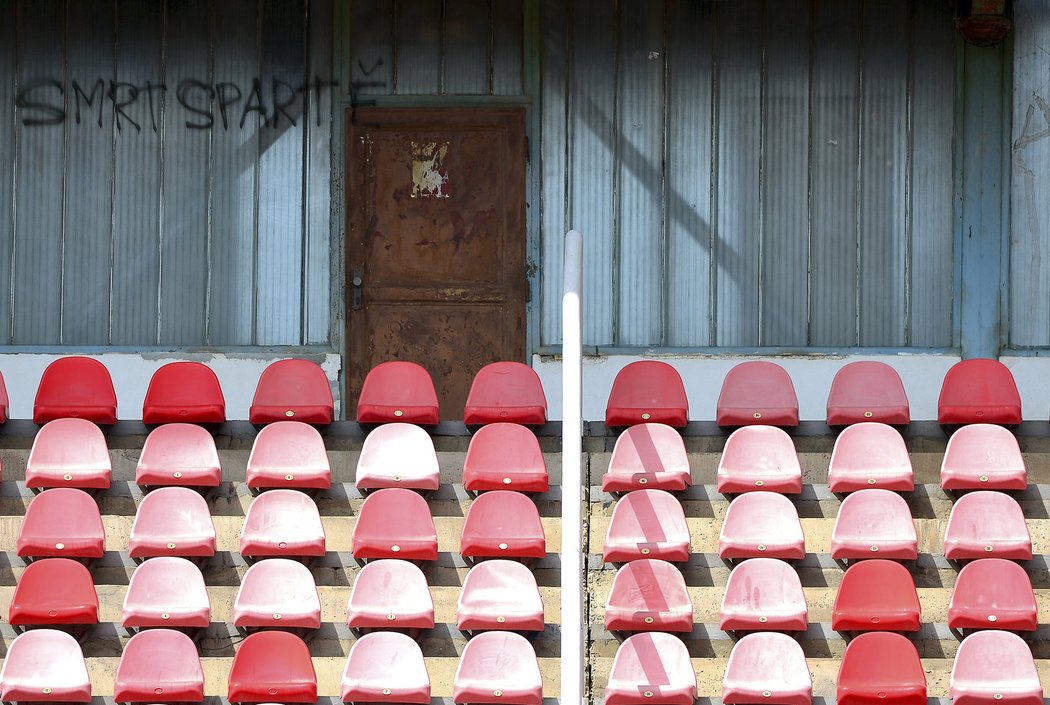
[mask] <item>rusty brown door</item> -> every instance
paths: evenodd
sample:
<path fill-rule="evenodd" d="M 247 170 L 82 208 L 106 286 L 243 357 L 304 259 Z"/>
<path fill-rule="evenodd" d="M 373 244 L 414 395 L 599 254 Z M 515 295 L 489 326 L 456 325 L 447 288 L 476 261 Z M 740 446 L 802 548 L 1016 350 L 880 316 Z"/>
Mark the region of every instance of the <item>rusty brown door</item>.
<path fill-rule="evenodd" d="M 510 108 L 450 109 L 355 108 L 347 112 L 347 187 L 348 395 L 352 404 L 347 413 L 352 419 L 364 375 L 375 365 L 392 359 L 420 362 L 432 375 L 440 399 L 442 420 L 461 419 L 472 376 L 485 364 L 499 360 L 525 361 L 525 317 L 524 110 Z"/>

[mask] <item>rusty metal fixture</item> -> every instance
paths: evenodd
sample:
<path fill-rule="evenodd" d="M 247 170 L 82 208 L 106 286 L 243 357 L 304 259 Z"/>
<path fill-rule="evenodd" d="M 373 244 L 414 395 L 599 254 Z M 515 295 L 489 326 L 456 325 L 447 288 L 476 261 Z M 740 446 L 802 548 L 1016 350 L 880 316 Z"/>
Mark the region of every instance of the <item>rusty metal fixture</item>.
<path fill-rule="evenodd" d="M 978 46 L 993 46 L 1001 42 L 1012 27 L 1012 21 L 1008 14 L 1007 0 L 963 0 L 960 5 L 956 22 L 961 35 L 968 43 Z"/>

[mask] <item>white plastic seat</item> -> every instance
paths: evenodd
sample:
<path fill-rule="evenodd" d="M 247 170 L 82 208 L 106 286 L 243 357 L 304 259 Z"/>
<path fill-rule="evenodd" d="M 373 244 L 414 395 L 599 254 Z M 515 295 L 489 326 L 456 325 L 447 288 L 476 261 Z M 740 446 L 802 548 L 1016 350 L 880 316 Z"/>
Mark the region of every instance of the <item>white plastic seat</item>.
<path fill-rule="evenodd" d="M 805 544 L 803 530 L 794 504 L 784 495 L 771 492 L 750 492 L 739 496 L 732 501 L 725 515 L 719 537 L 719 556 L 724 559 L 740 559 L 756 557 L 766 557 L 800 561 L 805 556 Z"/>
<path fill-rule="evenodd" d="M 910 560 L 917 558 L 917 535 L 908 505 L 903 498 L 891 491 L 880 489 L 866 489 L 848 495 L 841 505 L 832 532 L 832 557 L 837 560 L 844 559 L 883 558 Z"/>
<path fill-rule="evenodd" d="M 723 680 L 722 699 L 726 705 L 761 703 L 773 703 L 779 705 L 808 705 L 812 699 L 812 681 L 806 659 L 799 643 L 785 634 L 774 632 L 758 632 L 742 637 L 734 646 L 729 658 Z"/>
<path fill-rule="evenodd" d="M 1016 500 L 1002 492 L 978 490 L 962 495 L 953 506 L 945 531 L 944 542 L 944 555 L 951 560 L 975 559 L 993 557 L 1017 560 L 1028 560 L 1032 558 L 1032 542 L 1023 512 Z"/>
<path fill-rule="evenodd" d="M 276 421 L 264 427 L 256 437 L 246 466 L 246 485 L 252 489 L 279 488 L 312 489 L 328 490 L 331 485 L 331 469 L 323 439 L 317 429 L 307 423 L 299 421 Z"/>
<path fill-rule="evenodd" d="M 914 488 L 913 469 L 908 451 L 901 434 L 891 426 L 881 423 L 863 422 L 846 427 L 836 440 L 829 466 L 828 478 L 829 488 L 834 493 L 846 493 L 869 488 L 878 488 L 901 492 L 911 492 Z"/>
<path fill-rule="evenodd" d="M 769 491 L 787 494 L 801 493 L 802 473 L 797 453 L 790 437 L 786 432 L 776 426 L 754 425 L 740 427 L 727 438 L 717 471 L 717 490 L 724 494 L 735 494 L 753 491 Z"/>
<path fill-rule="evenodd" d="M 770 558 L 754 558 L 742 562 L 733 569 L 726 584 L 720 611 L 720 629 L 727 631 L 737 631 L 746 630 L 805 631 L 808 625 L 808 610 L 806 599 L 798 573 L 786 561 Z"/>
<path fill-rule="evenodd" d="M 671 491 L 681 491 L 691 484 L 690 466 L 683 439 L 678 431 L 665 424 L 645 423 L 629 427 L 618 437 L 607 470 L 602 479 L 602 491 L 607 492 L 626 492 L 639 489 L 659 489 Z"/>
<path fill-rule="evenodd" d="M 940 479 L 942 488 L 946 490 L 984 489 L 989 490 L 1024 490 L 1028 486 L 1025 465 L 1016 437 L 1007 429 L 996 424 L 971 424 L 958 429 L 949 439 L 941 467 Z"/>
<path fill-rule="evenodd" d="M 462 631 L 492 630 L 539 631 L 544 630 L 544 608 L 535 577 L 531 570 L 523 564 L 510 560 L 494 559 L 481 562 L 473 567 L 464 579 L 456 610 L 458 628 Z"/>
<path fill-rule="evenodd" d="M 952 668 L 949 681 L 949 693 L 954 705 L 1043 705 L 1043 691 L 1029 645 L 1021 637 L 1006 631 L 990 630 L 977 632 L 966 637 L 959 646 Z"/>
<path fill-rule="evenodd" d="M 431 437 L 421 427 L 405 423 L 390 423 L 378 427 L 371 431 L 365 439 L 356 469 L 356 485 L 358 489 L 403 488 L 422 490 L 435 490 L 439 487 L 440 479 L 438 460 Z"/>
<path fill-rule="evenodd" d="M 244 574 L 234 602 L 233 622 L 236 627 L 275 627 L 315 629 L 320 627 L 320 601 L 312 574 L 306 566 L 294 560 L 281 558 L 274 558 L 253 564 Z"/>

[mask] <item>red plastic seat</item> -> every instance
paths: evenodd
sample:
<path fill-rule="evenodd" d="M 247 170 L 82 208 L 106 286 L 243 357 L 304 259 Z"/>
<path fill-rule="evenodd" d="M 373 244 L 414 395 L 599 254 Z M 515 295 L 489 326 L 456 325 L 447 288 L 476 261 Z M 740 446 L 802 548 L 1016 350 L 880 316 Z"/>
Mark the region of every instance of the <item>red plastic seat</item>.
<path fill-rule="evenodd" d="M 693 627 L 693 608 L 683 575 L 677 567 L 665 561 L 653 559 L 641 559 L 624 564 L 616 573 L 605 607 L 605 628 L 610 631 L 651 631 L 690 632 Z"/>
<path fill-rule="evenodd" d="M 376 428 L 368 434 L 363 444 L 356 470 L 356 487 L 362 490 L 396 487 L 423 490 L 437 490 L 440 483 L 439 465 L 433 443 L 429 435 L 421 427 L 406 423 L 391 423 Z"/>
<path fill-rule="evenodd" d="M 10 643 L 0 671 L 0 700 L 7 702 L 91 702 L 91 685 L 80 646 L 74 637 L 64 632 L 51 629 L 37 629 L 20 634 Z"/>
<path fill-rule="evenodd" d="M 334 414 L 334 403 L 329 381 L 323 369 L 312 361 L 300 359 L 287 359 L 274 362 L 267 366 L 260 377 L 249 412 L 249 422 L 258 425 L 281 421 L 294 420 L 310 424 L 327 425 L 332 422 Z"/>
<path fill-rule="evenodd" d="M 676 636 L 660 632 L 645 632 L 630 636 L 617 649 L 604 694 L 604 705 L 635 705 L 639 703 L 656 703 L 666 705 L 692 705 L 696 697 L 696 679 L 685 644 Z"/>
<path fill-rule="evenodd" d="M 491 630 L 544 631 L 544 608 L 535 577 L 530 569 L 517 561 L 494 559 L 479 563 L 473 567 L 464 579 L 456 610 L 458 630 L 464 631 Z"/>
<path fill-rule="evenodd" d="M 754 558 L 741 563 L 732 570 L 726 585 L 720 610 L 720 629 L 727 631 L 747 630 L 752 631 L 805 631 L 808 626 L 808 607 L 799 576 L 792 566 L 781 560 L 770 558 Z"/>
<path fill-rule="evenodd" d="M 500 361 L 485 366 L 474 376 L 464 409 L 464 424 L 477 425 L 499 422 L 506 422 L 529 425 L 541 425 L 546 423 L 546 399 L 539 376 L 531 367 L 520 362 Z"/>
<path fill-rule="evenodd" d="M 788 635 L 775 632 L 757 632 L 743 636 L 734 646 L 728 661 L 723 679 L 722 700 L 726 705 L 735 705 L 747 703 L 770 703 L 778 705 L 808 705 L 812 700 L 812 682 L 807 662 L 800 644 Z"/>
<path fill-rule="evenodd" d="M 805 544 L 803 530 L 794 504 L 784 495 L 767 491 L 763 492 L 748 492 L 734 499 L 726 511 L 719 537 L 719 556 L 724 559 L 739 559 L 757 557 L 766 557 L 793 560 L 803 559 L 805 552 Z"/>
<path fill-rule="evenodd" d="M 920 629 L 920 603 L 912 576 L 902 564 L 887 559 L 874 559 L 856 562 L 848 568 L 843 576 L 836 595 L 832 616 L 832 629 L 838 631 L 876 631 L 914 632 Z"/>
<path fill-rule="evenodd" d="M 144 495 L 139 505 L 131 528 L 129 540 L 129 555 L 133 558 L 147 558 L 157 556 L 182 556 L 193 557 L 214 555 L 216 548 L 216 536 L 208 505 L 204 498 L 192 489 L 181 487 L 162 487 Z"/>
<path fill-rule="evenodd" d="M 180 557 L 166 556 L 146 560 L 137 567 L 130 580 L 123 604 L 122 615 L 122 625 L 127 628 L 148 627 L 179 627 L 202 628 L 209 626 L 211 612 L 210 601 L 200 569 L 188 560 Z"/>
<path fill-rule="evenodd" d="M 842 502 L 832 532 L 832 559 L 859 559 L 870 558 L 917 559 L 917 535 L 908 505 L 901 496 L 891 491 L 882 489 L 865 489 L 849 495 Z"/>
<path fill-rule="evenodd" d="M 262 494 L 254 499 L 246 514 L 240 537 L 240 552 L 242 556 L 252 557 L 271 556 L 324 556 L 326 537 L 316 503 L 307 495 L 297 490 L 277 489 Z"/>
<path fill-rule="evenodd" d="M 655 360 L 644 360 L 628 364 L 618 372 L 614 380 L 608 401 L 605 422 L 607 427 L 628 426 L 646 422 L 661 423 L 674 427 L 683 427 L 687 425 L 688 401 L 683 382 L 677 370 L 667 363 Z"/>
<path fill-rule="evenodd" d="M 835 493 L 847 493 L 869 488 L 878 488 L 901 492 L 911 492 L 914 488 L 913 470 L 909 454 L 903 438 L 897 430 L 887 424 L 863 422 L 853 424 L 842 431 L 836 440 L 830 462 L 828 474 L 829 489 Z"/>
<path fill-rule="evenodd" d="M 369 495 L 361 505 L 353 531 L 352 540 L 352 549 L 355 559 L 380 558 L 401 558 L 407 560 L 437 560 L 437 534 L 428 504 L 418 493 L 402 488 L 380 489 Z"/>
<path fill-rule="evenodd" d="M 1033 554 L 1032 542 L 1022 509 L 1015 499 L 1001 492 L 991 491 L 974 491 L 961 496 L 953 507 L 946 527 L 944 539 L 944 555 L 950 560 L 978 559 L 992 557 L 1020 560 L 1030 560 Z"/>
<path fill-rule="evenodd" d="M 244 574 L 234 602 L 233 623 L 237 628 L 270 627 L 315 629 L 320 627 L 320 601 L 313 577 L 309 569 L 301 563 L 291 559 L 275 558 L 254 563 Z"/>
<path fill-rule="evenodd" d="M 802 485 L 802 471 L 792 440 L 782 429 L 772 426 L 745 426 L 734 431 L 726 441 L 717 470 L 717 490 L 724 494 L 736 494 L 759 490 L 790 494 L 800 494 Z"/>
<path fill-rule="evenodd" d="M 8 395 L 2 374 L 0 374 L 0 424 L 5 423 L 8 417 L 9 400 Z"/>
<path fill-rule="evenodd" d="M 874 422 L 892 425 L 906 425 L 910 423 L 910 411 L 908 398 L 899 375 L 890 365 L 876 361 L 859 361 L 846 364 L 835 374 L 828 397 L 826 423 L 830 426 L 839 426 L 865 422 Z"/>
<path fill-rule="evenodd" d="M 151 629 L 135 634 L 124 647 L 116 674 L 113 698 L 115 702 L 202 702 L 204 697 L 204 675 L 197 649 L 190 637 L 174 629 Z"/>
<path fill-rule="evenodd" d="M 14 626 L 31 625 L 94 624 L 98 622 L 98 601 L 91 575 L 83 564 L 67 558 L 45 558 L 31 563 L 26 567 L 18 581 L 8 611 L 8 622 Z"/>
<path fill-rule="evenodd" d="M 415 363 L 403 361 L 383 362 L 371 369 L 364 380 L 358 403 L 357 417 L 358 423 L 379 423 L 400 422 L 424 425 L 433 425 L 439 422 L 439 406 L 436 392 L 430 375 L 423 367 Z"/>
<path fill-rule="evenodd" d="M 549 487 L 548 473 L 538 439 L 531 430 L 522 425 L 511 423 L 493 423 L 482 427 L 472 436 L 463 465 L 463 483 L 466 490 L 474 492 L 502 489 L 510 489 L 522 492 L 546 492 Z"/>
<path fill-rule="evenodd" d="M 605 562 L 626 562 L 643 558 L 661 559 L 673 562 L 684 562 L 688 560 L 690 549 L 690 535 L 682 506 L 674 496 L 664 491 L 647 489 L 626 493 L 615 505 L 606 535 L 603 552 Z"/>
<path fill-rule="evenodd" d="M 93 498 L 84 491 L 72 488 L 53 488 L 40 493 L 28 504 L 17 541 L 17 556 L 22 557 L 46 557 L 101 558 L 104 552 L 105 532 L 98 507 Z"/>
<path fill-rule="evenodd" d="M 1029 645 L 1021 637 L 1006 631 L 990 630 L 974 633 L 966 637 L 958 648 L 949 679 L 949 693 L 954 705 L 1043 705 L 1043 691 Z"/>
<path fill-rule="evenodd" d="M 246 474 L 246 485 L 253 489 L 276 488 L 329 489 L 331 485 L 331 468 L 322 436 L 312 425 L 298 421 L 277 421 L 264 427 L 256 437 L 247 463 Z"/>
<path fill-rule="evenodd" d="M 971 424 L 958 429 L 949 439 L 942 463 L 940 477 L 941 487 L 946 490 L 984 489 L 989 490 L 1024 490 L 1027 486 L 1026 468 L 1017 440 L 1008 429 L 992 424 Z"/>
<path fill-rule="evenodd" d="M 751 361 L 738 364 L 728 372 L 723 382 L 716 409 L 716 424 L 725 427 L 759 424 L 773 426 L 797 426 L 799 421 L 798 401 L 789 375 L 780 365 L 766 361 Z"/>
<path fill-rule="evenodd" d="M 541 519 L 536 506 L 528 496 L 521 493 L 505 490 L 498 490 L 484 493 L 475 498 L 468 509 L 463 523 L 460 540 L 460 554 L 465 557 L 500 557 L 541 558 L 546 555 L 546 541 Z"/>
<path fill-rule="evenodd" d="M 347 623 L 353 629 L 429 629 L 435 626 L 435 609 L 425 576 L 419 568 L 406 560 L 382 559 L 367 564 L 357 573 L 347 606 Z"/>
<path fill-rule="evenodd" d="M 841 663 L 837 681 L 836 698 L 837 705 L 874 705 L 891 702 L 895 705 L 926 705 L 926 682 L 924 670 L 915 647 L 906 637 L 890 632 L 867 632 L 856 637 L 847 644 Z"/>
<path fill-rule="evenodd" d="M 542 683 L 537 660 L 532 646 L 525 637 L 511 632 L 493 631 L 479 634 L 470 640 L 464 648 L 454 677 L 453 698 L 454 703 L 491 703 L 495 701 L 516 705 L 542 705 Z"/>
<path fill-rule="evenodd" d="M 945 375 L 938 400 L 938 423 L 946 425 L 980 423 L 1015 425 L 1021 422 L 1021 403 L 1015 381 L 1009 369 L 997 360 L 976 358 L 961 361 L 953 365 Z"/>
<path fill-rule="evenodd" d="M 1034 631 L 1037 627 L 1037 605 L 1029 576 L 1021 566 L 1009 560 L 997 558 L 987 558 L 968 563 L 959 572 L 949 605 L 948 624 L 951 629 L 998 629 L 1016 631 Z"/>
<path fill-rule="evenodd" d="M 242 641 L 235 654 L 228 678 L 228 699 L 231 703 L 244 702 L 303 702 L 314 703 L 317 699 L 317 679 L 308 648 L 301 638 L 291 633 L 280 631 L 261 631 L 250 635 Z"/>
<path fill-rule="evenodd" d="M 225 402 L 218 378 L 212 370 L 202 363 L 183 361 L 162 365 L 152 376 L 144 399 L 142 420 L 144 424 L 153 425 L 178 422 L 220 424 L 225 422 Z"/>
<path fill-rule="evenodd" d="M 643 488 L 681 491 L 691 484 L 691 472 L 684 442 L 678 431 L 664 424 L 645 423 L 629 427 L 618 438 L 611 456 L 608 469 L 602 479 L 602 491 L 607 492 L 626 492 Z"/>
<path fill-rule="evenodd" d="M 52 487 L 69 487 L 89 489 L 103 489 L 110 487 L 111 475 L 111 462 L 105 439 L 100 429 L 93 423 L 84 419 L 64 418 L 48 422 L 37 432 L 26 466 L 26 487 L 32 489 Z"/>
<path fill-rule="evenodd" d="M 395 632 L 373 632 L 358 639 L 351 645 L 341 682 L 341 697 L 344 702 L 390 702 L 429 705 L 431 701 L 431 689 L 429 676 L 420 647 L 414 640 L 407 635 Z"/>
<path fill-rule="evenodd" d="M 156 427 L 146 438 L 136 470 L 136 484 L 143 486 L 192 486 L 217 487 L 221 481 L 221 466 L 214 439 L 209 432 L 200 426 L 183 423 L 171 423 Z"/>
<path fill-rule="evenodd" d="M 34 403 L 33 423 L 41 425 L 58 418 L 80 418 L 102 425 L 111 425 L 116 422 L 117 400 L 111 377 L 105 365 L 96 359 L 85 357 L 72 356 L 57 359 L 45 369 L 40 380 Z"/>

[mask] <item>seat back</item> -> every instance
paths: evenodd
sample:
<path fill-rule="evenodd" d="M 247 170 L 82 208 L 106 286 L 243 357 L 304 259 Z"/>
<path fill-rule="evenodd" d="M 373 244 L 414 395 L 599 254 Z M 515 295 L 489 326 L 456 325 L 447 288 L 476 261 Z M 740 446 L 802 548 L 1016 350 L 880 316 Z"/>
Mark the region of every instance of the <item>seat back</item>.
<path fill-rule="evenodd" d="M 150 629 L 135 634 L 124 647 L 116 673 L 114 688 L 114 702 L 201 702 L 204 697 L 204 675 L 197 648 L 190 637 L 174 629 Z"/>
<path fill-rule="evenodd" d="M 433 382 L 428 372 L 420 364 L 404 361 L 388 361 L 375 366 L 366 375 L 358 401 L 357 418 L 358 423 L 381 423 L 400 422 L 427 425 L 433 425 L 439 422 L 439 404 Z"/>
<path fill-rule="evenodd" d="M 407 560 L 391 559 L 381 559 L 366 564 L 356 575 L 347 606 L 347 622 L 350 627 L 359 629 L 378 628 L 413 628 L 428 629 L 433 627 L 435 622 L 434 605 L 426 579 L 421 569 Z"/>
<path fill-rule="evenodd" d="M 463 467 L 463 482 L 465 490 L 474 491 L 508 489 L 524 492 L 546 492 L 549 486 L 547 470 L 538 439 L 532 431 L 526 427 L 515 423 L 492 423 L 482 427 L 471 437 Z"/>
<path fill-rule="evenodd" d="M 726 584 L 720 611 L 720 628 L 727 631 L 742 630 L 761 630 L 804 631 L 808 625 L 808 609 L 800 578 L 794 568 L 782 560 L 770 558 L 754 558 L 743 562 L 733 569 Z"/>
<path fill-rule="evenodd" d="M 799 419 L 798 401 L 789 375 L 783 368 L 775 363 L 766 361 L 748 361 L 734 366 L 725 376 L 716 407 L 716 424 L 725 427 L 759 424 L 774 426 L 797 426 Z"/>
<path fill-rule="evenodd" d="M 8 620 L 12 625 L 93 624 L 98 622 L 98 600 L 91 575 L 83 564 L 67 558 L 46 558 L 29 564 L 18 580 L 8 611 Z"/>
<path fill-rule="evenodd" d="M 529 366 L 519 362 L 501 361 L 484 366 L 474 377 L 464 408 L 464 424 L 477 425 L 498 422 L 507 422 L 530 425 L 541 425 L 546 423 L 546 399 L 538 374 Z"/>
<path fill-rule="evenodd" d="M 172 485 L 217 487 L 221 481 L 221 466 L 214 439 L 210 433 L 201 426 L 184 423 L 168 423 L 153 429 L 146 438 L 136 469 L 136 484 L 144 486 Z"/>
<path fill-rule="evenodd" d="M 372 430 L 365 438 L 356 469 L 356 486 L 360 489 L 375 489 L 387 487 L 400 487 L 423 490 L 437 490 L 440 483 L 439 465 L 433 442 L 428 433 L 418 426 L 407 423 L 389 423 Z"/>
<path fill-rule="evenodd" d="M 860 422 L 849 426 L 842 431 L 836 439 L 829 466 L 828 476 L 829 488 L 834 493 L 846 493 L 868 488 L 879 488 L 908 493 L 915 488 L 911 461 L 904 439 L 896 429 L 884 423 Z"/>
<path fill-rule="evenodd" d="M 331 487 L 331 469 L 324 441 L 317 429 L 303 421 L 281 421 L 270 423 L 264 427 L 255 438 L 246 468 L 246 482 L 249 488 L 270 488 L 277 487 L 327 489 Z"/>
<path fill-rule="evenodd" d="M 279 631 L 261 631 L 250 635 L 242 641 L 236 652 L 228 677 L 228 699 L 231 703 L 244 702 L 315 702 L 317 698 L 317 679 L 308 648 L 301 638 L 291 633 Z"/>
<path fill-rule="evenodd" d="M 606 562 L 625 562 L 642 558 L 657 558 L 679 563 L 688 559 L 690 539 L 688 527 L 682 506 L 674 496 L 664 491 L 647 489 L 627 493 L 616 503 L 608 527 L 604 548 L 604 558 Z"/>
<path fill-rule="evenodd" d="M 906 637 L 890 632 L 867 632 L 856 637 L 848 643 L 840 665 L 837 682 L 837 701 L 839 705 L 872 704 L 888 699 L 901 705 L 926 705 L 926 682 L 924 670 L 915 647 Z"/>
<path fill-rule="evenodd" d="M 319 556 L 325 553 L 326 536 L 317 506 L 309 496 L 297 490 L 285 489 L 276 489 L 261 494 L 254 499 L 246 514 L 240 537 L 240 551 L 243 556 Z"/>
<path fill-rule="evenodd" d="M 264 627 L 307 628 L 314 629 L 320 627 L 320 601 L 313 575 L 305 565 L 295 560 L 280 558 L 274 558 L 254 563 L 244 574 L 234 602 L 233 621 L 236 627 Z"/>
<path fill-rule="evenodd" d="M 544 608 L 534 574 L 523 564 L 509 560 L 494 559 L 481 562 L 473 566 L 464 580 L 456 608 L 458 629 L 465 630 L 495 629 L 518 631 L 542 631 L 544 627 Z"/>
<path fill-rule="evenodd" d="M 163 487 L 154 490 L 143 496 L 138 508 L 131 528 L 129 540 L 129 555 L 133 558 L 143 558 L 168 555 L 179 556 L 210 556 L 215 554 L 216 539 L 215 531 L 207 502 L 197 491 L 184 487 Z"/>
<path fill-rule="evenodd" d="M 907 425 L 910 421 L 909 402 L 899 374 L 889 365 L 876 361 L 859 361 L 846 364 L 835 374 L 827 402 L 827 425 L 838 426 L 866 422 L 875 422 L 893 425 Z"/>
<path fill-rule="evenodd" d="M 225 422 L 225 402 L 218 378 L 212 370 L 201 362 L 181 361 L 166 364 L 157 369 L 151 378 L 143 403 L 143 424 L 154 425 L 177 422 L 219 424 Z"/>
<path fill-rule="evenodd" d="M 458 702 L 485 702 L 496 698 L 501 702 L 529 705 L 540 705 L 542 701 L 542 683 L 537 660 L 532 646 L 525 637 L 511 632 L 495 631 L 480 634 L 469 640 L 464 648 L 454 677 L 453 688 L 453 701 Z"/>
<path fill-rule="evenodd" d="M 1021 560 L 1032 559 L 1032 543 L 1024 513 L 1017 501 L 1005 493 L 993 491 L 978 490 L 962 495 L 954 504 L 945 530 L 944 543 L 945 556 L 952 560 L 975 559 L 993 557 Z"/>
<path fill-rule="evenodd" d="M 857 562 L 849 567 L 843 576 L 835 598 L 832 617 L 832 628 L 837 631 L 875 631 L 880 630 L 906 632 L 917 631 L 920 627 L 920 603 L 912 576 L 902 564 L 887 559 L 871 559 Z"/>
<path fill-rule="evenodd" d="M 791 500 L 781 494 L 766 491 L 747 493 L 735 498 L 730 504 L 724 518 L 719 538 L 719 556 L 726 559 L 759 557 L 763 556 L 788 560 L 802 559 L 805 553 L 804 536 L 797 510 Z"/>
<path fill-rule="evenodd" d="M 460 553 L 464 556 L 490 556 L 543 558 L 546 553 L 546 544 L 543 526 L 536 506 L 527 495 L 507 490 L 497 490 L 481 494 L 473 500 L 467 511 L 461 532 Z"/>
<path fill-rule="evenodd" d="M 407 560 L 435 560 L 437 556 L 437 534 L 428 504 L 418 493 L 402 488 L 380 489 L 368 495 L 359 510 L 352 537 L 352 545 L 355 558 L 401 558 Z"/>
<path fill-rule="evenodd" d="M 801 466 L 791 438 L 780 428 L 764 425 L 753 425 L 736 429 L 727 440 L 717 468 L 717 485 L 719 493 L 734 494 L 759 490 L 794 494 L 801 493 L 802 477 Z"/>
<path fill-rule="evenodd" d="M 669 704 L 682 703 L 692 703 L 696 695 L 696 679 L 685 644 L 676 636 L 660 632 L 646 632 L 629 636 L 618 648 L 610 671 L 604 702 L 608 705 L 617 705 L 621 703 L 652 702 Z"/>
<path fill-rule="evenodd" d="M 61 418 L 47 423 L 36 433 L 26 466 L 26 487 L 33 489 L 51 487 L 76 487 L 90 489 L 109 488 L 111 476 L 111 462 L 105 439 L 100 429 L 93 422 L 77 418 Z"/>
<path fill-rule="evenodd" d="M 683 382 L 677 370 L 667 363 L 656 360 L 643 360 L 628 364 L 617 373 L 610 392 L 606 413 L 606 427 L 628 426 L 647 422 L 662 423 L 675 427 L 686 427 L 688 414 L 688 401 Z"/>
<path fill-rule="evenodd" d="M 17 555 L 21 557 L 55 557 L 100 558 L 104 551 L 105 532 L 98 506 L 92 497 L 82 490 L 71 488 L 53 488 L 40 493 L 27 506 L 17 541 Z"/>
<path fill-rule="evenodd" d="M 666 424 L 644 423 L 629 427 L 618 437 L 611 456 L 608 469 L 602 480 L 602 490 L 608 492 L 625 492 L 637 489 L 662 489 L 670 491 L 681 491 L 691 484 L 691 472 L 684 442 L 679 432 Z"/>
<path fill-rule="evenodd" d="M 91 685 L 80 646 L 71 634 L 51 629 L 35 629 L 18 635 L 9 645 L 0 674 L 0 698 L 5 702 L 37 701 L 66 702 L 89 702 L 91 698 Z"/>
<path fill-rule="evenodd" d="M 954 660 L 949 680 L 949 694 L 954 701 L 969 695 L 981 697 L 989 703 L 1004 699 L 1004 695 L 1008 694 L 1013 702 L 1037 703 L 1042 701 L 1042 687 L 1030 647 L 1020 636 L 1006 631 L 997 630 L 978 631 L 966 637 L 960 644 Z"/>
<path fill-rule="evenodd" d="M 626 563 L 616 572 L 605 607 L 605 624 L 607 629 L 613 631 L 664 631 L 691 632 L 693 624 L 693 608 L 683 575 L 679 569 L 666 561 L 651 559 L 642 559 Z"/>
<path fill-rule="evenodd" d="M 1027 486 L 1027 478 L 1024 460 L 1016 437 L 1006 428 L 992 424 L 975 423 L 959 428 L 949 439 L 942 462 L 940 478 L 942 488 L 948 490 L 980 489 L 995 490 L 1024 490 Z"/>
<path fill-rule="evenodd" d="M 74 417 L 105 425 L 111 425 L 116 422 L 117 398 L 110 374 L 104 364 L 93 358 L 73 356 L 60 358 L 48 365 L 41 377 L 34 403 L 33 422 L 41 425 L 58 418 Z"/>
<path fill-rule="evenodd" d="M 997 558 L 985 558 L 966 564 L 960 571 L 949 603 L 948 618 L 949 627 L 955 629 L 984 629 L 991 628 L 1021 631 L 1034 631 L 1037 626 L 1037 605 L 1029 576 L 1022 566 L 1009 560 Z"/>
<path fill-rule="evenodd" d="M 1009 369 L 998 360 L 974 358 L 961 361 L 953 365 L 945 375 L 938 400 L 938 423 L 946 425 L 980 423 L 1015 425 L 1021 423 L 1021 403 L 1015 381 Z"/>
<path fill-rule="evenodd" d="M 323 369 L 312 361 L 300 359 L 287 359 L 274 362 L 267 366 L 260 377 L 249 411 L 249 422 L 256 425 L 281 421 L 294 420 L 312 424 L 326 425 L 332 422 L 334 414 L 334 402 L 328 378 Z"/>
<path fill-rule="evenodd" d="M 780 705 L 797 705 L 810 702 L 812 697 L 812 683 L 809 669 L 801 645 L 788 635 L 774 632 L 758 632 L 743 636 L 734 646 L 730 654 L 723 680 L 723 702 L 727 705 L 742 703 L 771 702 Z"/>
<path fill-rule="evenodd" d="M 210 601 L 200 569 L 187 559 L 173 556 L 163 556 L 146 560 L 136 568 L 129 582 L 122 609 L 122 624 L 126 627 L 207 627 L 210 622 Z"/>
<path fill-rule="evenodd" d="M 842 501 L 832 532 L 832 556 L 836 559 L 883 558 L 912 559 L 917 558 L 917 534 L 908 505 L 901 496 L 891 491 L 882 489 L 864 489 L 849 495 Z"/>
<path fill-rule="evenodd" d="M 395 632 L 373 632 L 360 637 L 351 646 L 342 677 L 341 697 L 344 702 L 396 702 L 429 705 L 431 698 L 430 678 L 419 646 L 416 641 L 404 634 Z"/>

